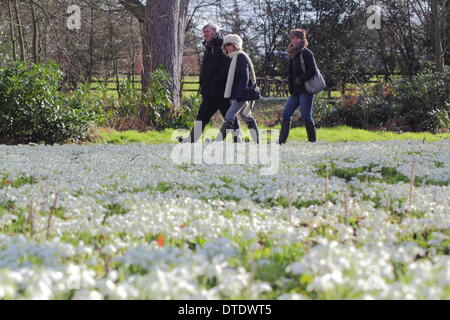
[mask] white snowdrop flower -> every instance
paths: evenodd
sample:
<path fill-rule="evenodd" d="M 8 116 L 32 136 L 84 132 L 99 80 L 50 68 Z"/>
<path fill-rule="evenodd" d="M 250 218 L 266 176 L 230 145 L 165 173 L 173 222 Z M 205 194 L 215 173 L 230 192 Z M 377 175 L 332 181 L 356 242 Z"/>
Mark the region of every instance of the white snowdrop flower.
<path fill-rule="evenodd" d="M 334 272 L 326 274 L 322 276 L 316 276 L 312 281 L 307 287 L 307 290 L 310 291 L 316 290 L 323 291 L 328 291 L 333 290 L 335 289 L 337 285 L 342 284 L 343 280 L 341 272 L 337 271 L 334 271 Z"/>
<path fill-rule="evenodd" d="M 290 294 L 286 293 L 281 295 L 276 299 L 279 300 L 310 300 L 304 296 L 300 294 L 296 293 Z"/>
<path fill-rule="evenodd" d="M 259 282 L 252 284 L 251 289 L 251 290 L 253 297 L 251 298 L 257 299 L 261 294 L 272 291 L 272 288 L 270 284 L 266 282 Z"/>
<path fill-rule="evenodd" d="M 365 291 L 369 291 L 376 290 L 385 291 L 388 289 L 388 285 L 384 279 L 384 278 L 379 275 L 370 275 L 360 288 Z"/>
<path fill-rule="evenodd" d="M 44 279 L 40 279 L 36 281 L 38 282 L 31 283 L 25 290 L 28 297 L 33 300 L 47 300 L 52 299 L 52 291 L 50 285 L 50 283 Z"/>
<path fill-rule="evenodd" d="M 102 300 L 104 299 L 103 295 L 99 292 L 95 290 L 91 290 L 84 289 L 80 290 L 77 290 L 72 298 L 74 300 Z"/>
<path fill-rule="evenodd" d="M 0 298 L 3 299 L 12 299 L 15 295 L 16 290 L 14 286 L 2 284 L 0 287 Z"/>
<path fill-rule="evenodd" d="M 206 266 L 205 274 L 207 277 L 211 279 L 215 277 L 221 278 L 223 275 L 224 271 L 227 266 L 227 264 L 226 262 L 222 262 L 220 263 L 216 263 L 210 264 Z"/>
<path fill-rule="evenodd" d="M 257 261 L 258 265 L 261 266 L 268 265 L 270 264 L 270 260 L 266 259 L 261 259 Z"/>
<path fill-rule="evenodd" d="M 114 247 L 116 246 L 110 245 L 108 245 L 102 248 L 102 252 L 108 255 L 114 255 L 117 251 L 118 250 Z"/>
<path fill-rule="evenodd" d="M 46 231 L 47 216 L 35 216 L 36 241 L 22 235 L 12 237 L 0 235 L 0 274 L 8 274 L 0 281 L 3 294 L 17 298 L 48 296 L 45 286 L 51 291 L 51 298 L 65 297 L 71 289 L 88 298 L 90 292 L 97 292 L 103 297 L 165 299 L 214 299 L 258 295 L 252 291 L 251 275 L 237 267 L 232 268 L 227 262 L 229 258 L 238 258 L 243 243 L 253 243 L 250 252 L 262 249 L 258 242 L 263 237 L 269 241 L 271 254 L 300 242 L 306 253 L 297 261 L 286 267 L 285 272 L 311 275 L 315 293 L 334 296 L 334 289 L 376 299 L 446 298 L 444 289 L 450 281 L 449 264 L 442 252 L 442 245 L 449 239 L 445 231 L 450 227 L 449 202 L 450 187 L 430 184 L 433 180 L 441 182 L 449 181 L 450 169 L 448 164 L 450 142 L 443 141 L 436 143 L 394 141 L 366 143 L 322 143 L 306 148 L 305 144 L 293 142 L 281 149 L 282 160 L 280 172 L 272 177 L 254 175 L 256 167 L 188 165 L 182 168 L 166 162 L 172 145 L 151 146 L 141 145 L 111 146 L 0 146 L 0 172 L 5 172 L 12 180 L 24 175 L 36 176 L 38 183 L 15 188 L 0 188 L 0 204 L 10 201 L 27 216 L 30 198 L 39 210 L 48 211 L 52 204 L 52 194 L 46 191 L 59 189 L 58 203 L 66 212 L 53 220 L 51 242 L 40 242 Z M 266 206 L 267 202 L 286 196 L 286 183 L 290 182 L 294 201 L 314 201 L 323 199 L 323 178 L 317 175 L 315 165 L 327 164 L 342 169 L 369 167 L 362 175 L 383 179 L 383 168 L 390 167 L 409 178 L 411 168 L 411 151 L 416 155 L 416 174 L 424 183 L 415 189 L 413 207 L 408 207 L 409 183 L 364 182 L 353 176 L 349 183 L 332 175 L 328 182 L 329 194 L 334 196 L 333 203 L 311 205 L 306 208 L 292 208 L 292 224 L 287 222 L 288 210 L 278 204 Z M 145 275 L 121 273 L 120 283 L 113 270 L 101 281 L 92 269 L 105 263 L 93 246 L 80 242 L 75 246 L 68 246 L 60 242 L 76 240 L 79 235 L 86 238 L 105 237 L 109 242 L 103 248 L 122 269 L 137 268 Z M 172 248 L 167 242 L 162 249 L 155 244 L 144 244 L 146 237 L 159 234 L 174 241 L 180 248 Z M 7 212 L 0 215 L 0 227 L 6 230 L 18 217 Z M 429 234 L 426 253 L 410 236 L 425 233 Z M 396 281 L 393 263 L 405 265 L 404 277 Z M 268 285 L 288 287 L 293 279 L 281 277 Z M 205 279 L 216 278 L 217 287 L 205 289 Z M 119 212 L 102 221 L 109 205 Z M 344 209 L 343 193 L 353 189 Z M 142 154 L 129 167 L 130 154 Z M 30 282 L 35 284 L 32 291 L 24 291 Z M 231 218 L 222 214 L 226 209 L 232 212 Z M 303 152 L 300 160 L 297 155 L 299 148 Z M 171 187 L 164 193 L 164 185 Z M 223 200 L 233 196 L 237 200 Z M 296 270 L 296 263 L 304 269 Z M 391 207 L 384 211 L 388 201 Z M 78 265 L 72 266 L 75 257 Z"/>
<path fill-rule="evenodd" d="M 263 247 L 258 243 L 256 242 L 252 244 L 249 248 L 250 251 L 256 251 L 261 249 Z"/>
<path fill-rule="evenodd" d="M 107 277 L 110 280 L 114 282 L 116 282 L 118 280 L 119 276 L 118 272 L 116 270 L 112 270 L 108 272 Z"/>
<path fill-rule="evenodd" d="M 88 255 L 86 256 L 92 255 L 93 251 L 93 248 L 88 246 L 81 245 L 76 248 L 76 253 L 82 255 Z"/>
<path fill-rule="evenodd" d="M 308 272 L 308 269 L 303 263 L 299 262 L 294 262 L 286 267 L 286 272 L 289 272 L 294 274 L 295 275 L 303 274 Z"/>
<path fill-rule="evenodd" d="M 6 270 L 0 270 L 0 299 L 11 299 L 15 296 L 16 290 L 16 283 L 19 282 L 20 278 L 16 276 L 16 277 L 13 276 L 14 272 L 13 272 Z"/>
<path fill-rule="evenodd" d="M 276 247 L 271 250 L 273 252 L 271 253 L 278 254 L 283 254 L 283 249 L 279 247 Z"/>
<path fill-rule="evenodd" d="M 119 283 L 112 291 L 111 297 L 112 299 L 125 300 L 128 298 L 128 294 L 126 288 L 122 286 Z"/>

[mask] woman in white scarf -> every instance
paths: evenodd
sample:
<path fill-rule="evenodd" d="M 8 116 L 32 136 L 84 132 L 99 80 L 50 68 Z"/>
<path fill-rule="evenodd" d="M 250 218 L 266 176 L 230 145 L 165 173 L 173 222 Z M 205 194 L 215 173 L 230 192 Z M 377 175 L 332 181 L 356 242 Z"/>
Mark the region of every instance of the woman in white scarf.
<path fill-rule="evenodd" d="M 246 53 L 242 51 L 242 47 L 243 41 L 238 35 L 232 34 L 225 37 L 223 46 L 225 54 L 232 59 L 228 74 L 224 97 L 231 100 L 231 106 L 225 116 L 225 121 L 215 141 L 221 141 L 225 140 L 228 131 L 233 130 L 233 124 L 237 115 L 239 115 L 243 121 L 247 123 L 249 129 L 254 142 L 259 144 L 259 132 L 257 124 L 251 113 L 254 105 L 254 101 L 244 101 L 243 96 L 244 90 L 251 85 L 256 84 L 256 77 L 251 60 Z"/>

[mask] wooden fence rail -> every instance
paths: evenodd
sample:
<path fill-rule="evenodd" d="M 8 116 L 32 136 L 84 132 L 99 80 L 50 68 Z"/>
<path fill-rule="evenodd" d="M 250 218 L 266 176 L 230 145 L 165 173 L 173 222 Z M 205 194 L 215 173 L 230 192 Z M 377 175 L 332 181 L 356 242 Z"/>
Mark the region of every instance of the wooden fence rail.
<path fill-rule="evenodd" d="M 289 97 L 289 91 L 288 84 L 286 79 L 277 79 L 266 77 L 257 77 L 257 84 L 261 91 L 262 97 Z M 189 89 L 185 88 L 185 85 L 199 85 L 199 81 L 183 81 L 183 92 L 198 92 L 200 89 Z"/>
<path fill-rule="evenodd" d="M 277 79 L 266 77 L 257 77 L 257 83 L 260 88 L 263 97 L 285 97 L 289 96 L 289 92 L 288 87 L 287 80 L 283 79 Z M 114 91 L 118 91 L 118 83 L 117 79 L 112 78 L 108 79 L 98 79 L 91 80 L 91 84 L 104 84 L 107 90 Z M 199 86 L 199 81 L 182 81 L 182 92 L 199 92 Z M 133 84 L 133 88 L 140 89 L 141 80 L 131 79 L 126 75 L 119 75 L 119 83 L 121 80 L 128 79 Z M 187 89 L 186 85 L 197 85 L 198 88 L 194 89 L 191 87 Z M 110 86 L 109 84 L 115 84 L 114 86 Z M 96 88 L 92 88 L 92 90 L 96 90 Z"/>
<path fill-rule="evenodd" d="M 268 97 L 281 98 L 290 96 L 289 91 L 287 79 L 282 79 L 267 77 L 257 77 L 257 84 L 261 91 L 261 95 L 264 97 Z M 119 82 L 117 78 L 104 79 L 98 78 L 90 82 L 95 83 L 104 84 L 107 90 L 116 91 L 118 90 L 118 86 L 120 81 L 127 79 L 132 83 L 133 88 L 140 90 L 140 79 L 132 78 L 128 75 L 119 75 Z M 199 81 L 194 81 L 191 80 L 187 81 L 182 81 L 182 92 L 199 92 Z M 328 100 L 332 101 L 337 100 L 331 96 L 332 89 L 327 87 L 326 91 Z M 195 77 L 199 78 L 198 75 L 193 75 L 189 78 Z M 377 81 L 368 81 L 372 83 L 377 83 Z M 116 84 L 113 86 L 108 84 Z M 91 89 L 96 90 L 96 87 Z"/>

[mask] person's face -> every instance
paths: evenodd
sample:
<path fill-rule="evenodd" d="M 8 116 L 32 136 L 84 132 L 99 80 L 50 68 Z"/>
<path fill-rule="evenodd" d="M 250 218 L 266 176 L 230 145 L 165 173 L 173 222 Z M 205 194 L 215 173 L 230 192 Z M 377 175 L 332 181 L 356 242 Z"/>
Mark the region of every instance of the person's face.
<path fill-rule="evenodd" d="M 209 42 L 213 40 L 217 34 L 217 32 L 214 32 L 211 27 L 207 26 L 209 27 L 204 28 L 203 31 L 204 40 L 207 42 Z"/>
<path fill-rule="evenodd" d="M 301 37 L 297 37 L 295 36 L 291 38 L 291 44 L 295 47 L 299 46 L 301 42 L 303 39 L 303 37 L 299 38 Z"/>
<path fill-rule="evenodd" d="M 237 49 L 231 44 L 227 44 L 224 46 L 224 50 L 226 54 L 229 54 L 235 51 L 237 51 Z"/>

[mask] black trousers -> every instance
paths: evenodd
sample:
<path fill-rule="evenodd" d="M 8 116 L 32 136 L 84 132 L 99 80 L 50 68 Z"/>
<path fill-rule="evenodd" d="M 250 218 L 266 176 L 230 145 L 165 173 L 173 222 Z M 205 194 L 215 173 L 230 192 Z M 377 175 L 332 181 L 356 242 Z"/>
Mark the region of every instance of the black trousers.
<path fill-rule="evenodd" d="M 198 114 L 195 121 L 201 121 L 201 127 L 194 127 L 191 131 L 190 135 L 187 142 L 195 143 L 199 139 L 205 128 L 213 116 L 219 110 L 224 118 L 231 105 L 231 101 L 229 99 L 219 98 L 214 98 L 204 97 L 200 106 Z M 236 131 L 240 129 L 240 125 L 238 119 L 236 118 L 233 124 L 233 129 Z M 235 136 L 234 139 L 235 143 L 238 138 Z"/>

